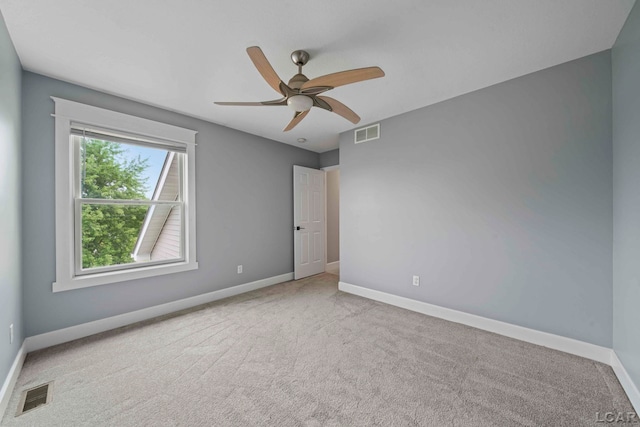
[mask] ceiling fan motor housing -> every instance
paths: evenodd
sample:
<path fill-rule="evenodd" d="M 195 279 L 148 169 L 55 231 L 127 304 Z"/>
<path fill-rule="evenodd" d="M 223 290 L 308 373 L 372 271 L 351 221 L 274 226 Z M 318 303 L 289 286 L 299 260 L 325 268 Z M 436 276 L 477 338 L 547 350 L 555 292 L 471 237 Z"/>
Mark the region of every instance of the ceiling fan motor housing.
<path fill-rule="evenodd" d="M 304 74 L 298 73 L 291 78 L 288 83 L 289 87 L 299 90 L 303 84 L 309 80 Z"/>

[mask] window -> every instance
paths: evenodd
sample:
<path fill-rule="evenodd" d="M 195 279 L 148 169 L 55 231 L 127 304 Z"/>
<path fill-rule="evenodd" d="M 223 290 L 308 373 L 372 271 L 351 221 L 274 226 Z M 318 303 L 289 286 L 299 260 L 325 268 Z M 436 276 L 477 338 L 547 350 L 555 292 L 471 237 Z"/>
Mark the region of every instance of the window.
<path fill-rule="evenodd" d="M 195 236 L 195 131 L 185 129 L 53 97 L 56 105 L 56 282 L 52 285 L 55 292 L 196 269 Z"/>

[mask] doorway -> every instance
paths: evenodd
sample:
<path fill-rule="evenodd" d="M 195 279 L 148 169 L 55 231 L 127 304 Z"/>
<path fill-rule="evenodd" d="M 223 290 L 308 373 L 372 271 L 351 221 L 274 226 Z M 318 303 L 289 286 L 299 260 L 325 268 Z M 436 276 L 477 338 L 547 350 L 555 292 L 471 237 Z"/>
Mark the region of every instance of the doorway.
<path fill-rule="evenodd" d="M 326 267 L 326 212 L 325 171 L 294 165 L 293 169 L 294 235 L 294 279 L 296 280 L 324 272 Z"/>
<path fill-rule="evenodd" d="M 338 165 L 323 168 L 326 175 L 325 184 L 326 204 L 326 241 L 325 245 L 326 251 L 326 262 L 325 271 L 340 276 L 340 199 L 339 195 L 340 191 L 340 169 Z"/>

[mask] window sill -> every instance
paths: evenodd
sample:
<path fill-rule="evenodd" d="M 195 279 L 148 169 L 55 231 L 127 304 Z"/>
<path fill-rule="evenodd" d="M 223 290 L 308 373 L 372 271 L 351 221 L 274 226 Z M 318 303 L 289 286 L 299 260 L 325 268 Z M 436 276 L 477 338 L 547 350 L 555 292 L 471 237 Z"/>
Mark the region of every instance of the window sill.
<path fill-rule="evenodd" d="M 53 283 L 53 293 L 96 286 L 157 276 L 182 272 L 198 269 L 198 262 L 193 262 L 182 262 L 178 263 L 136 268 L 134 269 L 92 274 L 91 275 L 79 276 L 58 280 Z"/>

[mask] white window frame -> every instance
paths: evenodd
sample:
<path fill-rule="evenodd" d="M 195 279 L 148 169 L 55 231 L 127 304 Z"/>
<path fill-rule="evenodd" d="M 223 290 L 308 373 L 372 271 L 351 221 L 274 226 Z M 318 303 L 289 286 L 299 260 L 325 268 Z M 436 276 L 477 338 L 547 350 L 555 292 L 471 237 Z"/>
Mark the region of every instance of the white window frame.
<path fill-rule="evenodd" d="M 53 292 L 58 292 L 193 270 L 198 268 L 196 255 L 195 162 L 195 131 L 92 106 L 51 96 L 55 104 L 55 134 L 56 260 L 56 280 L 53 284 Z M 112 271 L 103 271 L 80 275 L 76 275 L 76 245 L 74 182 L 79 175 L 75 161 L 75 147 L 71 140 L 71 132 L 72 122 L 85 124 L 157 140 L 183 145 L 186 149 L 184 193 L 184 258 L 175 262 L 155 265 L 137 266 L 133 263 L 131 268 Z"/>

